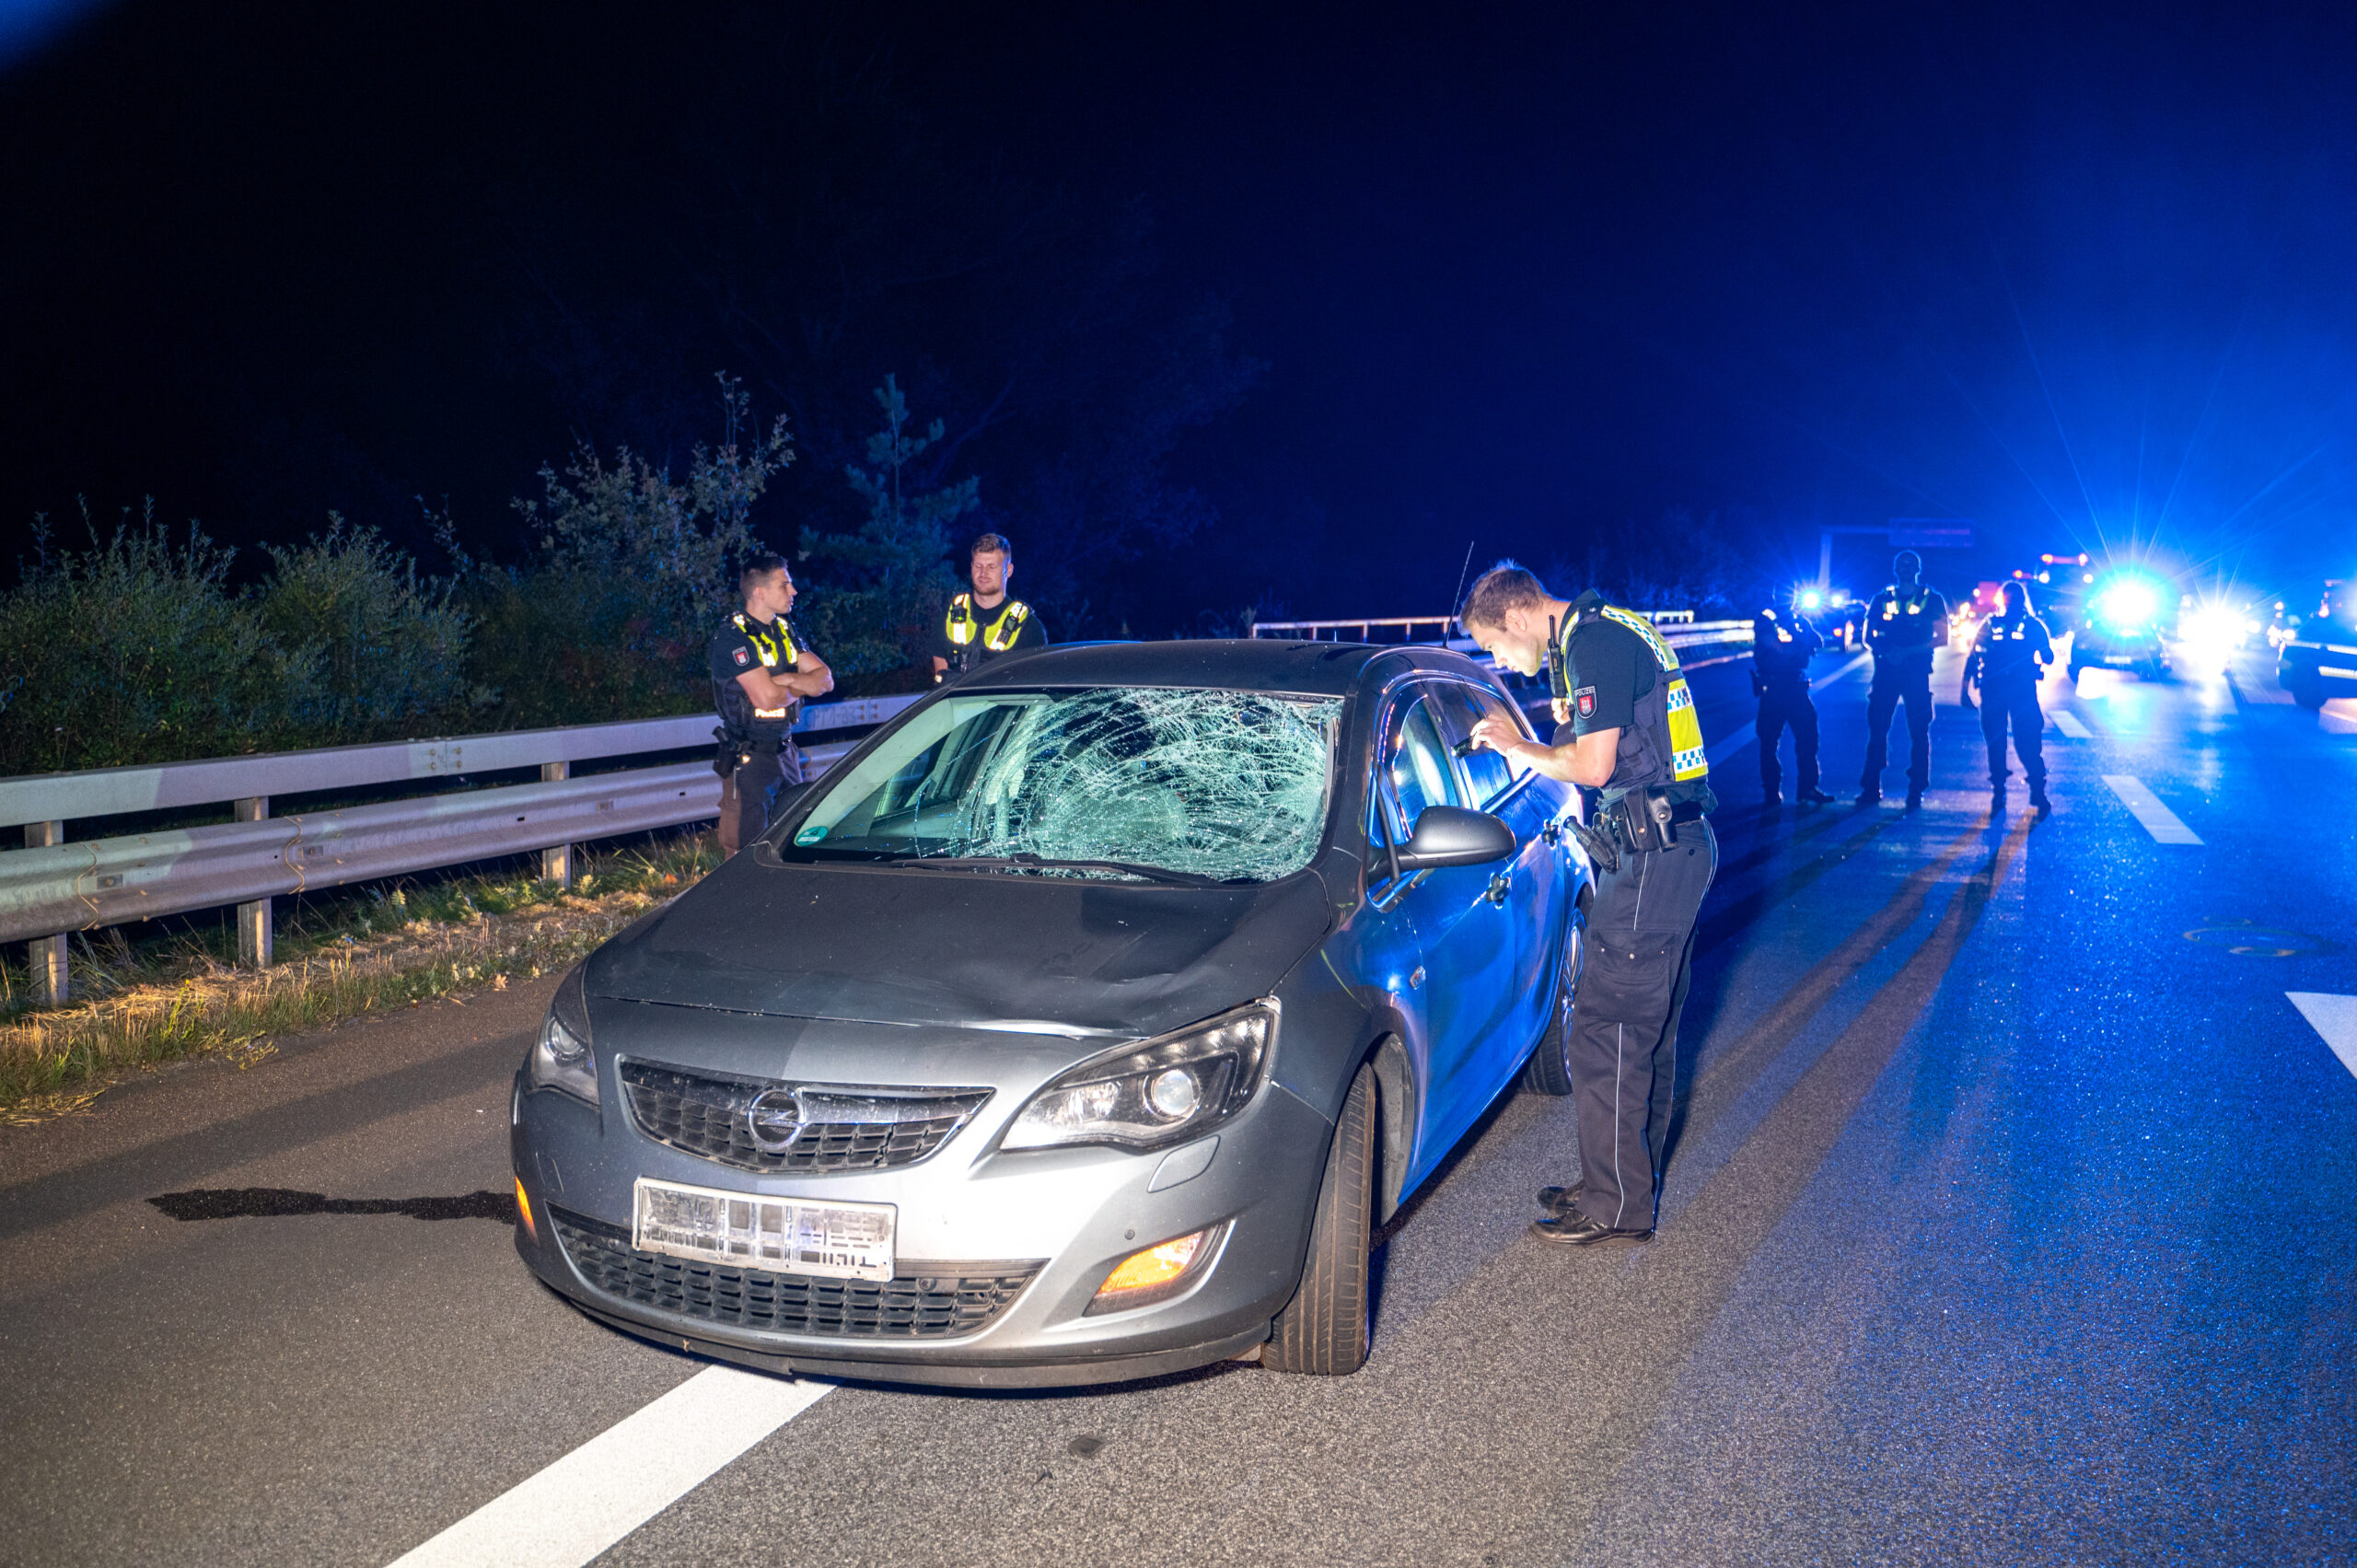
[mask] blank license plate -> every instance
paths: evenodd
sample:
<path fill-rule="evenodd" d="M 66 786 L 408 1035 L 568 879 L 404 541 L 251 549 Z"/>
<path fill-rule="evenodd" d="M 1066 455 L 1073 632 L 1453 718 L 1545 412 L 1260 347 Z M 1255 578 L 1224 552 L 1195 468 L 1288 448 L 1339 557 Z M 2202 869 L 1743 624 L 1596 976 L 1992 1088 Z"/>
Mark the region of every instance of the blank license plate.
<path fill-rule="evenodd" d="M 637 1249 L 695 1260 L 720 1262 L 768 1272 L 888 1282 L 894 1272 L 895 1208 L 890 1204 L 825 1203 L 702 1189 L 640 1178 L 635 1184 L 633 1238 Z"/>

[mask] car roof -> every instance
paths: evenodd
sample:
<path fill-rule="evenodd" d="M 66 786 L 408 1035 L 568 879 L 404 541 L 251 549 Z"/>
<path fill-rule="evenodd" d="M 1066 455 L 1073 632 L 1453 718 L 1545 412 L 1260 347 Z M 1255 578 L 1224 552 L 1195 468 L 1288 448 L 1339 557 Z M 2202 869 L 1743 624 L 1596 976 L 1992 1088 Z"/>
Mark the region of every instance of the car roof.
<path fill-rule="evenodd" d="M 1465 656 L 1435 646 L 1341 644 L 1283 639 L 1187 640 L 1074 644 L 1001 656 L 958 680 L 961 690 L 1018 689 L 1040 686 L 1176 686 L 1341 696 L 1355 691 L 1369 673 L 1386 677 L 1422 668 L 1486 680 L 1486 670 Z"/>

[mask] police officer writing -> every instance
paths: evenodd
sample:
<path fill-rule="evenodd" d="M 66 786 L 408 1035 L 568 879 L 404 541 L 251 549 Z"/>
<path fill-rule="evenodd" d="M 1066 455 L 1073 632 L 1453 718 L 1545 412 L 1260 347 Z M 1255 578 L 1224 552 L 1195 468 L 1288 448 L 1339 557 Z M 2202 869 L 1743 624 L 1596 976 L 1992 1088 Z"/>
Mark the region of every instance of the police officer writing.
<path fill-rule="evenodd" d="M 1869 700 L 1866 750 L 1858 804 L 1870 806 L 1882 800 L 1881 778 L 1888 761 L 1888 734 L 1897 706 L 1904 700 L 1910 744 L 1908 770 L 1908 809 L 1920 807 L 1929 776 L 1929 732 L 1933 711 L 1930 682 L 1935 650 L 1947 645 L 1947 607 L 1944 598 L 1921 582 L 1922 559 L 1911 552 L 1900 552 L 1893 562 L 1898 582 L 1882 589 L 1867 606 L 1864 631 L 1874 661 Z"/>
<path fill-rule="evenodd" d="M 957 595 L 951 600 L 931 660 L 935 683 L 1021 647 L 1045 645 L 1050 642 L 1043 625 L 1028 604 L 1007 597 L 1006 587 L 1012 573 L 1011 546 L 1003 535 L 993 532 L 980 535 L 970 547 L 969 573 L 973 591 Z"/>
<path fill-rule="evenodd" d="M 2026 585 L 2015 580 L 2003 585 L 2003 610 L 1985 621 L 1966 661 L 1962 685 L 1964 705 L 1972 707 L 1971 689 L 1980 687 L 1980 724 L 1987 746 L 1993 807 L 2002 809 L 2006 802 L 2009 772 L 2005 755 L 2008 725 L 2028 785 L 2030 807 L 2042 816 L 2052 809 L 2045 790 L 2046 771 L 2042 757 L 2043 714 L 2037 691 L 2042 667 L 2055 656 L 2048 627 L 2032 613 Z"/>
<path fill-rule="evenodd" d="M 1758 703 L 1756 730 L 1764 806 L 1782 806 L 1779 747 L 1782 730 L 1791 728 L 1798 776 L 1797 800 L 1813 806 L 1829 803 L 1834 797 L 1819 788 L 1818 717 L 1809 692 L 1808 661 L 1823 645 L 1823 639 L 1805 616 L 1769 607 L 1755 616 L 1753 688 Z"/>
<path fill-rule="evenodd" d="M 800 756 L 790 738 L 801 700 L 829 693 L 835 684 L 830 669 L 813 651 L 798 645 L 786 618 L 797 594 L 786 563 L 775 554 L 751 559 L 739 575 L 744 608 L 723 624 L 708 643 L 708 664 L 721 725 L 714 732 L 721 744 L 715 766 L 726 784 L 720 823 L 721 848 L 726 855 L 753 842 L 770 825 L 780 787 L 804 782 Z"/>
<path fill-rule="evenodd" d="M 1544 668 L 1569 719 L 1551 746 L 1529 741 L 1508 718 L 1490 717 L 1477 725 L 1470 738 L 1550 777 L 1597 792 L 1585 825 L 1573 824 L 1596 870 L 1585 979 L 1576 993 L 1568 1049 L 1582 1168 L 1575 1183 L 1541 1189 L 1536 1234 L 1552 1245 L 1645 1242 L 1652 1236 L 1675 1086 L 1678 1021 L 1689 982 L 1695 921 L 1717 864 L 1717 844 L 1704 815 L 1715 807 L 1699 720 L 1677 656 L 1643 616 L 1606 602 L 1593 590 L 1570 602 L 1550 597 L 1530 573 L 1506 561 L 1476 580 L 1460 615 L 1466 632 L 1503 667 L 1535 676 Z"/>

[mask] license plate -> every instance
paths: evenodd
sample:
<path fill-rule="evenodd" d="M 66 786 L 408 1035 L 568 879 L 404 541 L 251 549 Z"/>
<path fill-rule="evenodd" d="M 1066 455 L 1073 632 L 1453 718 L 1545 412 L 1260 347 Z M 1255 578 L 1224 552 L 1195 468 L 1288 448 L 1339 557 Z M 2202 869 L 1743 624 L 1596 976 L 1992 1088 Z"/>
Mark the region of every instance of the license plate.
<path fill-rule="evenodd" d="M 633 1243 L 640 1249 L 691 1260 L 731 1264 L 766 1272 L 888 1282 L 894 1272 L 894 1205 L 813 1202 L 702 1189 L 640 1178 L 635 1184 Z"/>

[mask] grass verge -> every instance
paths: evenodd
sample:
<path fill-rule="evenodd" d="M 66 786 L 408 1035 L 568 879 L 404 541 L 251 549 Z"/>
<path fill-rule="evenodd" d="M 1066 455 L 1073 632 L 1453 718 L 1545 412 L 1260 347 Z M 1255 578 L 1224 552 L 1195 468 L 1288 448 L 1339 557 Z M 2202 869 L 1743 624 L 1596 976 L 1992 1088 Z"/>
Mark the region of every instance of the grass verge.
<path fill-rule="evenodd" d="M 79 1109 L 117 1082 L 173 1062 L 213 1056 L 247 1067 L 273 1054 L 273 1038 L 428 1000 L 507 985 L 570 964 L 638 916 L 675 895 L 719 863 L 714 839 L 705 832 L 591 859 L 572 890 L 523 877 L 474 877 L 365 889 L 307 905 L 280 929 L 276 966 L 258 972 L 234 965 L 224 929 L 192 930 L 134 947 L 117 931 L 77 935 L 69 967 L 75 1000 L 58 1009 L 27 1006 L 24 972 L 0 970 L 0 1124 L 23 1125 Z"/>

